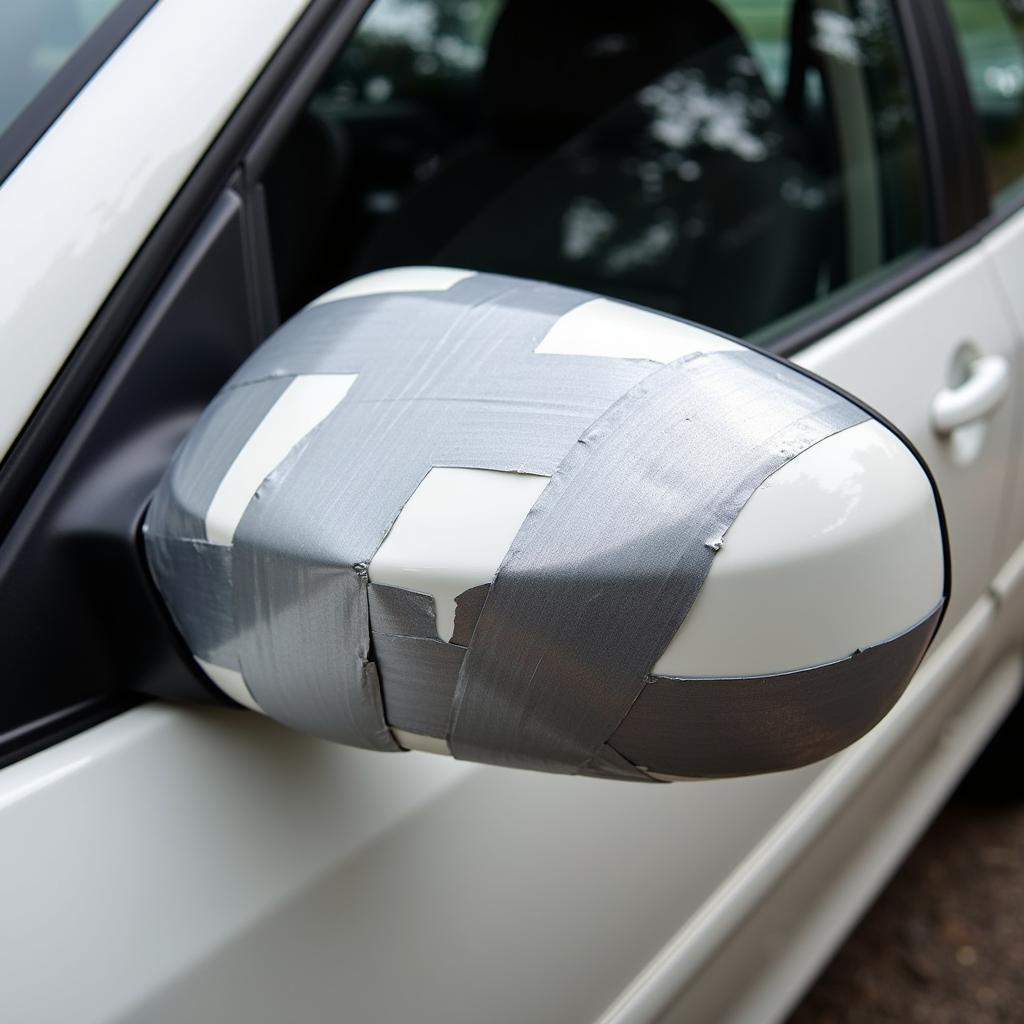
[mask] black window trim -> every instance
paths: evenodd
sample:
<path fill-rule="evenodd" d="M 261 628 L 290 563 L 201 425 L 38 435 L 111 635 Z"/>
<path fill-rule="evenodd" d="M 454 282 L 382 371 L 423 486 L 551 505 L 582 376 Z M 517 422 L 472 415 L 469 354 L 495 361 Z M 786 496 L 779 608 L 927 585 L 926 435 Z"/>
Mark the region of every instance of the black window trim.
<path fill-rule="evenodd" d="M 929 196 L 928 209 L 932 244 L 940 247 L 959 238 L 988 216 L 990 204 L 985 170 L 983 136 L 970 95 L 956 35 L 945 0 L 893 0 L 915 103 Z"/>
<path fill-rule="evenodd" d="M 118 4 L 82 42 L 53 76 L 0 135 L 0 185 L 16 168 L 82 89 L 155 5 L 156 0 L 121 0 Z"/>

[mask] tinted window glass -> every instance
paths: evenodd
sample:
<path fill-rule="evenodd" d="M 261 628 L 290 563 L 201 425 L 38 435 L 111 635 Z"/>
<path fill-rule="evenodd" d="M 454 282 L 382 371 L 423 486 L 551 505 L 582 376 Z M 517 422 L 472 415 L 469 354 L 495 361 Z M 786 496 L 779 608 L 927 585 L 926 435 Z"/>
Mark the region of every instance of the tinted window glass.
<path fill-rule="evenodd" d="M 748 337 L 759 335 L 861 283 L 923 244 L 923 193 L 912 109 L 891 11 L 881 0 L 700 0 L 672 5 L 656 0 L 378 0 L 318 92 L 299 131 L 331 142 L 338 165 L 328 218 L 306 213 L 321 241 L 296 238 L 295 196 L 313 194 L 297 180 L 310 174 L 283 151 L 271 186 L 271 216 L 287 310 L 341 277 L 397 264 L 440 263 L 541 278 L 633 301 Z M 282 252 L 320 252 L 320 274 L 295 274 L 296 262 Z"/>
<path fill-rule="evenodd" d="M 1024 0 L 948 0 L 958 35 L 971 97 L 981 123 L 986 145 L 990 190 L 997 201 L 1005 201 L 1018 194 L 1024 179 Z"/>
<path fill-rule="evenodd" d="M 0 5 L 0 135 L 62 67 L 81 44 L 118 4 L 118 0 L 8 0 Z"/>

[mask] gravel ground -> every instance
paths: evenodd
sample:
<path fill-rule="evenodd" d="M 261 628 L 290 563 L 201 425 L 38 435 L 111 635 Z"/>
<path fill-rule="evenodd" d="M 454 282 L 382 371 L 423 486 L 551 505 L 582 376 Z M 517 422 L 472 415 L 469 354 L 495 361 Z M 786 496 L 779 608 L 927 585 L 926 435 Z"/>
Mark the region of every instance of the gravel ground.
<path fill-rule="evenodd" d="M 873 1024 L 925 1022 L 929 1024 L 988 1024 L 996 1022 L 1024 1022 L 1024 803 L 986 803 L 960 792 L 949 804 L 791 1018 L 788 1024 Z"/>

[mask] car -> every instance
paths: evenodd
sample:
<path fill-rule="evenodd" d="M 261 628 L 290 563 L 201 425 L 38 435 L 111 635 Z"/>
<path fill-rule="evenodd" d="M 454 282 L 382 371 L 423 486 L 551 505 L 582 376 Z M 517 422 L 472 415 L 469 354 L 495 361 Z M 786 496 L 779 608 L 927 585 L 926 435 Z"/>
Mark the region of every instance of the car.
<path fill-rule="evenodd" d="M 783 1021 L 991 738 L 1019 736 L 1024 644 L 1024 10 L 1018 0 L 632 0 L 41 0 L 0 10 L 0 784 L 1 1014 L 8 1021 Z M 1019 768 L 1003 760 L 992 786 L 1020 792 Z"/>

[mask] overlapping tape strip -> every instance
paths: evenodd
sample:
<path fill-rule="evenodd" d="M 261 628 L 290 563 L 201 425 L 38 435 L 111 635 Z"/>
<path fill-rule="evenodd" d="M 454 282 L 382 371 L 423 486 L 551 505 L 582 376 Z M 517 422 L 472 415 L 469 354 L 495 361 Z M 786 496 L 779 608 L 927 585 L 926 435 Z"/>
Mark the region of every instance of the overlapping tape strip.
<path fill-rule="evenodd" d="M 189 647 L 223 687 L 296 729 L 366 748 L 394 750 L 395 730 L 444 740 L 456 757 L 521 767 L 631 779 L 771 770 L 812 759 L 896 697 L 934 632 L 935 614 L 862 658 L 875 697 L 851 716 L 845 707 L 801 724 L 793 710 L 816 688 L 832 696 L 853 662 L 744 683 L 723 703 L 711 682 L 653 678 L 651 670 L 699 594 L 722 538 L 754 490 L 785 463 L 818 441 L 868 419 L 862 409 L 787 366 L 709 334 L 678 360 L 550 353 L 545 343 L 561 320 L 595 298 L 585 293 L 493 275 L 440 270 L 413 272 L 419 285 L 401 292 L 356 285 L 313 304 L 280 329 L 233 377 L 188 437 L 154 497 L 145 525 L 147 552 L 156 581 Z M 451 643 L 439 638 L 432 597 L 371 582 L 367 568 L 424 476 L 439 466 L 550 476 L 491 582 L 459 597 Z M 730 741 L 727 708 L 755 714 L 769 705 L 791 714 L 787 732 Z M 723 762 L 722 738 L 734 753 Z"/>

